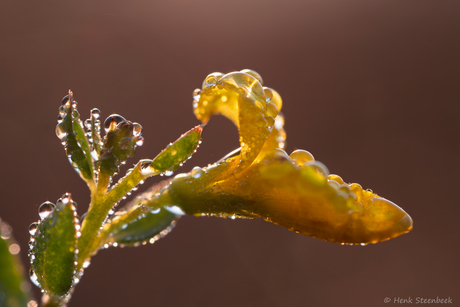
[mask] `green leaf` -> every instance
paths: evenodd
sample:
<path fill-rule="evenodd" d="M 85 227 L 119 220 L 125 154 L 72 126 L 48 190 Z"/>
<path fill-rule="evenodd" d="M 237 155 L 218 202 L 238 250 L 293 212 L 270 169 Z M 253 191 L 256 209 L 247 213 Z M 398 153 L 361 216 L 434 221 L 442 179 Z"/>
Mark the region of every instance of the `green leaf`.
<path fill-rule="evenodd" d="M 59 199 L 55 208 L 50 214 L 41 221 L 33 237 L 35 242 L 32 249 L 32 266 L 38 282 L 43 290 L 51 295 L 60 296 L 67 294 L 73 284 L 73 278 L 75 269 L 77 233 L 77 228 L 79 227 L 74 204 L 69 194 L 65 194 L 63 198 Z"/>
<path fill-rule="evenodd" d="M 105 190 L 108 186 L 110 182 L 110 178 L 118 172 L 121 165 L 125 163 L 126 160 L 134 155 L 137 146 L 141 146 L 143 143 L 142 130 L 142 125 L 127 120 L 123 117 L 117 114 L 111 114 L 105 121 L 104 125 L 108 125 L 108 129 L 107 133 L 103 139 L 103 143 L 100 152 L 100 159 L 97 163 L 97 167 L 99 168 L 98 187 L 101 190 Z"/>
<path fill-rule="evenodd" d="M 152 243 L 163 237 L 171 231 L 180 216 L 164 208 L 157 208 L 147 207 L 146 204 L 152 196 L 156 194 L 170 183 L 171 179 L 158 183 L 126 205 L 122 210 L 116 213 L 114 217 L 105 224 L 99 238 L 98 246 L 102 246 L 106 244 L 117 246 L 118 245 L 132 245 L 136 246 L 141 243 L 147 242 Z"/>
<path fill-rule="evenodd" d="M 65 147 L 66 153 L 69 158 L 69 161 L 80 176 L 89 184 L 93 184 L 94 181 L 93 176 L 93 165 L 90 146 L 85 134 L 82 123 L 80 119 L 80 115 L 76 108 L 76 103 L 73 98 L 73 94 L 69 90 L 69 96 L 64 97 L 63 104 L 59 109 L 58 125 L 56 127 L 56 134 Z"/>
<path fill-rule="evenodd" d="M 169 171 L 173 171 L 179 168 L 188 158 L 192 156 L 201 142 L 201 135 L 204 125 L 198 125 L 187 132 L 174 142 L 169 144 L 153 161 L 149 167 L 155 172 L 159 172 L 161 173 Z"/>
<path fill-rule="evenodd" d="M 19 252 L 19 246 L 13 239 L 11 235 L 11 227 L 0 219 L 0 306 L 7 307 L 18 307 L 27 305 L 29 295 L 24 290 L 28 289 L 29 285 L 24 278 L 24 270 L 17 253 Z"/>
<path fill-rule="evenodd" d="M 136 210 L 130 211 L 133 215 L 132 217 L 126 219 L 125 213 L 115 217 L 110 227 L 107 231 L 110 239 L 103 243 L 109 243 L 126 244 L 130 245 L 145 242 L 150 240 L 150 243 L 153 243 L 161 237 L 170 232 L 175 225 L 175 221 L 180 217 L 163 208 L 159 208 L 154 210 L 150 209 L 146 212 L 145 208 L 137 207 Z M 138 216 L 135 218 L 131 218 L 135 216 Z"/>

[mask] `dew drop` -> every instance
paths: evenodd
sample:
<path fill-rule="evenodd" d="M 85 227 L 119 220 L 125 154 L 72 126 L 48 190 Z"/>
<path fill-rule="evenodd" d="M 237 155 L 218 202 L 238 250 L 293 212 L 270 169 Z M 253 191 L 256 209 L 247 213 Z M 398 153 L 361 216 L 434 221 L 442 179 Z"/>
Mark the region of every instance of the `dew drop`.
<path fill-rule="evenodd" d="M 153 161 L 149 159 L 139 160 L 139 166 L 141 171 L 141 175 L 144 176 L 152 176 L 156 174 L 155 172 L 150 166 L 152 162 Z"/>
<path fill-rule="evenodd" d="M 185 214 L 181 208 L 177 206 L 173 205 L 174 206 L 164 206 L 164 208 L 174 214 L 179 215 L 185 215 Z"/>
<path fill-rule="evenodd" d="M 314 161 L 314 159 L 313 155 L 309 152 L 308 151 L 299 149 L 294 151 L 290 154 L 290 157 L 298 166 L 302 166 L 306 164 L 310 161 Z"/>
<path fill-rule="evenodd" d="M 337 182 L 333 180 L 327 180 L 328 184 L 332 187 L 338 190 L 339 188 L 340 190 L 340 184 Z"/>
<path fill-rule="evenodd" d="M 56 126 L 56 131 L 55 129 L 56 135 L 60 140 L 62 140 L 67 137 L 67 134 L 62 123 Z"/>
<path fill-rule="evenodd" d="M 165 171 L 164 174 L 165 176 L 169 176 L 173 175 L 173 171 L 169 170 Z"/>
<path fill-rule="evenodd" d="M 151 210 L 150 213 L 152 214 L 156 214 L 160 213 L 161 209 L 162 208 L 156 208 L 158 209 Z"/>
<path fill-rule="evenodd" d="M 83 263 L 83 268 L 85 268 L 85 269 L 89 267 L 90 265 L 90 260 L 89 262 L 88 260 Z"/>
<path fill-rule="evenodd" d="M 35 234 L 38 227 L 38 223 L 34 222 L 30 224 L 29 228 L 29 232 L 32 236 L 33 235 Z"/>
<path fill-rule="evenodd" d="M 279 111 L 275 104 L 268 102 L 267 103 L 267 115 L 271 117 L 276 118 L 277 115 Z M 275 118 L 275 122 L 276 124 L 276 120 Z"/>
<path fill-rule="evenodd" d="M 61 202 L 65 205 L 70 202 L 72 202 L 71 194 L 69 193 L 65 193 L 61 198 Z M 73 204 L 76 206 L 76 203 Z"/>
<path fill-rule="evenodd" d="M 322 163 L 318 161 L 310 161 L 305 164 L 307 165 L 314 168 L 315 170 L 323 176 L 327 178 L 329 175 L 330 174 L 328 168 Z"/>
<path fill-rule="evenodd" d="M 201 177 L 202 173 L 203 173 L 201 168 L 197 166 L 192 169 L 191 174 L 194 178 L 198 178 Z"/>
<path fill-rule="evenodd" d="M 67 108 L 64 106 L 60 106 L 58 112 L 58 116 L 62 118 L 63 120 L 67 114 Z"/>
<path fill-rule="evenodd" d="M 99 156 L 97 152 L 94 148 L 92 148 L 91 153 L 91 155 L 94 160 L 94 161 L 98 161 L 99 160 Z"/>
<path fill-rule="evenodd" d="M 342 184 L 341 183 L 340 188 L 341 191 L 347 193 L 345 194 L 349 194 L 352 193 L 350 187 L 346 184 Z"/>
<path fill-rule="evenodd" d="M 116 126 L 117 125 L 123 121 L 125 121 L 125 118 L 118 114 L 113 114 L 109 116 L 108 116 L 105 121 L 104 124 L 104 129 L 107 134 L 110 130 L 110 129 L 114 129 Z"/>
<path fill-rule="evenodd" d="M 271 101 L 273 97 L 273 93 L 271 89 L 267 87 L 262 88 L 264 89 L 265 98 L 266 102 L 270 102 Z"/>
<path fill-rule="evenodd" d="M 278 130 L 282 129 L 284 125 L 284 117 L 282 115 L 278 115 L 275 119 L 275 128 Z"/>
<path fill-rule="evenodd" d="M 275 125 L 275 120 L 272 116 L 268 116 L 267 115 L 266 120 L 268 124 L 268 128 L 270 132 L 271 132 L 273 128 Z"/>
<path fill-rule="evenodd" d="M 259 81 L 260 84 L 263 85 L 263 80 L 260 74 L 253 70 L 249 69 L 244 69 L 240 71 L 243 73 L 245 73 L 250 75 Z"/>
<path fill-rule="evenodd" d="M 40 287 L 39 282 L 38 284 L 37 276 L 32 268 L 31 270 L 30 268 L 29 273 L 30 279 L 34 285 L 37 285 L 35 286 Z"/>
<path fill-rule="evenodd" d="M 90 130 L 91 128 L 91 121 L 90 119 L 86 119 L 84 123 L 84 125 L 86 128 L 86 129 Z"/>
<path fill-rule="evenodd" d="M 144 142 L 144 138 L 141 136 L 140 135 L 136 142 L 137 147 L 138 146 L 142 146 Z"/>
<path fill-rule="evenodd" d="M 42 203 L 39 208 L 39 215 L 41 219 L 43 219 L 49 216 L 55 207 L 56 206 L 52 203 L 48 201 L 47 201 L 43 203 Z"/>
<path fill-rule="evenodd" d="M 67 95 L 63 97 L 61 103 L 62 105 L 66 105 L 70 100 L 69 95 Z"/>
<path fill-rule="evenodd" d="M 193 99 L 197 101 L 200 99 L 201 91 L 201 90 L 197 88 L 197 90 L 196 88 L 193 92 Z"/>
<path fill-rule="evenodd" d="M 142 132 L 143 128 L 140 124 L 135 122 L 134 124 L 133 122 L 133 136 L 136 137 L 140 137 L 140 136 Z"/>
<path fill-rule="evenodd" d="M 100 113 L 101 113 L 99 109 L 95 108 L 91 110 L 91 116 L 96 119 L 99 119 L 100 117 Z"/>
<path fill-rule="evenodd" d="M 215 86 L 222 75 L 221 73 L 213 73 L 209 75 L 208 75 L 205 80 L 205 84 L 210 87 L 213 86 Z"/>

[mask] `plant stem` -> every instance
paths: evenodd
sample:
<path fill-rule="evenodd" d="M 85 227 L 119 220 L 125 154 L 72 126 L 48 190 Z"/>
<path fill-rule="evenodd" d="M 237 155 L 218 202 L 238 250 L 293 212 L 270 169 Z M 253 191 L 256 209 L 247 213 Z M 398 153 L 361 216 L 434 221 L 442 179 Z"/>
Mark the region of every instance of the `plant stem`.
<path fill-rule="evenodd" d="M 77 271 L 81 269 L 84 262 L 94 254 L 100 246 L 97 243 L 101 241 L 97 239 L 100 234 L 101 227 L 103 226 L 109 212 L 118 201 L 142 181 L 151 176 L 151 174 L 147 175 L 143 174 L 139 162 L 129 174 L 124 177 L 105 194 L 99 191 L 93 194 L 89 210 L 82 227 L 81 236 L 78 241 L 79 259 L 77 267 Z"/>

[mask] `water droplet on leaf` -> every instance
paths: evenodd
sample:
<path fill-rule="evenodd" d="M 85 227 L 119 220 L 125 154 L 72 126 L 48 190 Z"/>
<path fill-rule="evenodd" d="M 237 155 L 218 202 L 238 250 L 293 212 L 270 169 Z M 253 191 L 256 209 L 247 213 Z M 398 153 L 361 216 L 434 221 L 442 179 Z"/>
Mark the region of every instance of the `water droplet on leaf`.
<path fill-rule="evenodd" d="M 298 166 L 302 166 L 306 164 L 310 161 L 314 161 L 314 159 L 313 155 L 309 152 L 308 151 L 299 149 L 294 151 L 290 154 L 290 157 Z"/>
<path fill-rule="evenodd" d="M 62 105 L 66 105 L 69 101 L 70 100 L 69 95 L 67 95 L 63 97 L 61 103 Z"/>
<path fill-rule="evenodd" d="M 201 90 L 197 88 L 197 90 L 196 88 L 193 92 L 193 99 L 197 101 L 200 99 L 201 91 Z"/>
<path fill-rule="evenodd" d="M 38 223 L 34 222 L 30 224 L 29 228 L 29 232 L 32 236 L 33 235 L 35 234 L 38 227 Z"/>
<path fill-rule="evenodd" d="M 60 140 L 62 140 L 67 137 L 67 134 L 64 128 L 62 123 L 56 126 L 56 131 L 55 129 L 56 135 Z"/>
<path fill-rule="evenodd" d="M 140 137 L 141 133 L 142 133 L 143 127 L 138 123 L 133 123 L 133 136 L 136 137 Z"/>
<path fill-rule="evenodd" d="M 261 85 L 263 85 L 263 80 L 260 74 L 253 70 L 249 69 L 244 69 L 240 71 L 243 73 L 245 73 L 250 75 L 258 80 Z"/>
<path fill-rule="evenodd" d="M 328 168 L 322 163 L 318 161 L 310 161 L 305 164 L 307 165 L 314 168 L 320 174 L 326 178 L 330 175 Z"/>
<path fill-rule="evenodd" d="M 221 79 L 224 74 L 223 74 L 219 72 L 214 72 L 216 73 L 209 74 L 206 78 L 204 82 L 208 87 L 215 86 L 220 79 Z"/>
<path fill-rule="evenodd" d="M 192 169 L 191 174 L 194 178 L 198 178 L 201 177 L 202 173 L 203 173 L 201 168 L 197 166 Z"/>
<path fill-rule="evenodd" d="M 69 193 L 65 193 L 61 198 L 61 200 L 64 205 L 70 202 L 72 202 L 71 194 Z M 76 206 L 76 203 L 73 204 Z"/>
<path fill-rule="evenodd" d="M 38 283 L 37 276 L 34 271 L 33 269 L 30 269 L 29 273 L 30 279 L 32 282 L 32 283 L 38 287 L 40 287 L 40 284 Z"/>
<path fill-rule="evenodd" d="M 164 208 L 174 214 L 179 215 L 185 215 L 185 211 L 184 213 L 183 211 L 180 207 L 173 205 L 175 206 L 164 206 Z"/>
<path fill-rule="evenodd" d="M 104 124 L 104 128 L 106 133 L 108 133 L 110 129 L 115 129 L 116 126 L 120 123 L 126 120 L 125 118 L 118 114 L 113 114 L 109 116 L 108 116 L 105 121 Z"/>
<path fill-rule="evenodd" d="M 273 97 L 273 93 L 271 89 L 267 87 L 262 88 L 264 89 L 265 98 L 266 102 L 270 102 L 271 101 Z"/>
<path fill-rule="evenodd" d="M 142 146 L 144 142 L 144 138 L 141 136 L 137 139 L 136 144 L 138 146 Z"/>
<path fill-rule="evenodd" d="M 86 119 L 84 123 L 84 124 L 86 128 L 86 129 L 90 130 L 91 128 L 91 121 L 90 119 Z"/>
<path fill-rule="evenodd" d="M 100 113 L 101 113 L 99 109 L 95 108 L 91 110 L 91 114 L 95 119 L 99 119 L 100 117 Z"/>
<path fill-rule="evenodd" d="M 54 204 L 48 201 L 47 201 L 43 203 L 42 203 L 39 208 L 39 215 L 41 219 L 43 219 L 45 218 L 54 210 L 55 206 Z"/>

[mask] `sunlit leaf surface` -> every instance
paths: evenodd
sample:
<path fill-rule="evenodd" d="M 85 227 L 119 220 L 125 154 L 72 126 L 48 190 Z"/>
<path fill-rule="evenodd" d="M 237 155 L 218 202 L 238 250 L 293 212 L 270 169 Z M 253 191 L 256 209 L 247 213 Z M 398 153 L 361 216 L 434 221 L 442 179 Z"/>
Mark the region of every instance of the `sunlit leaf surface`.
<path fill-rule="evenodd" d="M 359 184 L 347 184 L 338 175 L 330 175 L 326 167 L 305 150 L 298 150 L 289 155 L 283 150 L 286 136 L 283 129 L 284 119 L 279 112 L 282 106 L 281 99 L 276 91 L 262 87 L 261 78 L 256 72 L 246 70 L 225 75 L 218 73 L 213 73 L 206 78 L 202 89 L 194 91 L 194 108 L 197 118 L 205 123 L 215 114 L 222 114 L 231 120 L 239 128 L 241 151 L 237 155 L 205 168 L 194 168 L 190 173 L 177 175 L 160 193 L 151 197 L 148 205 L 153 208 L 175 205 L 180 207 L 185 213 L 199 216 L 208 215 L 237 218 L 252 218 L 259 217 L 305 235 L 332 242 L 347 244 L 360 244 L 375 243 L 393 238 L 412 230 L 412 220 L 408 214 L 395 204 L 367 190 L 363 190 Z"/>
<path fill-rule="evenodd" d="M 79 225 L 76 218 L 75 207 L 71 199 L 69 194 L 65 194 L 63 198 L 59 199 L 55 207 L 51 202 L 45 202 L 40 206 L 39 213 L 42 219 L 31 238 L 33 244 L 31 255 L 33 273 L 32 280 L 35 280 L 46 293 L 56 296 L 62 296 L 68 293 L 73 284 L 73 277 L 75 273 L 76 249 L 76 243 Z"/>

